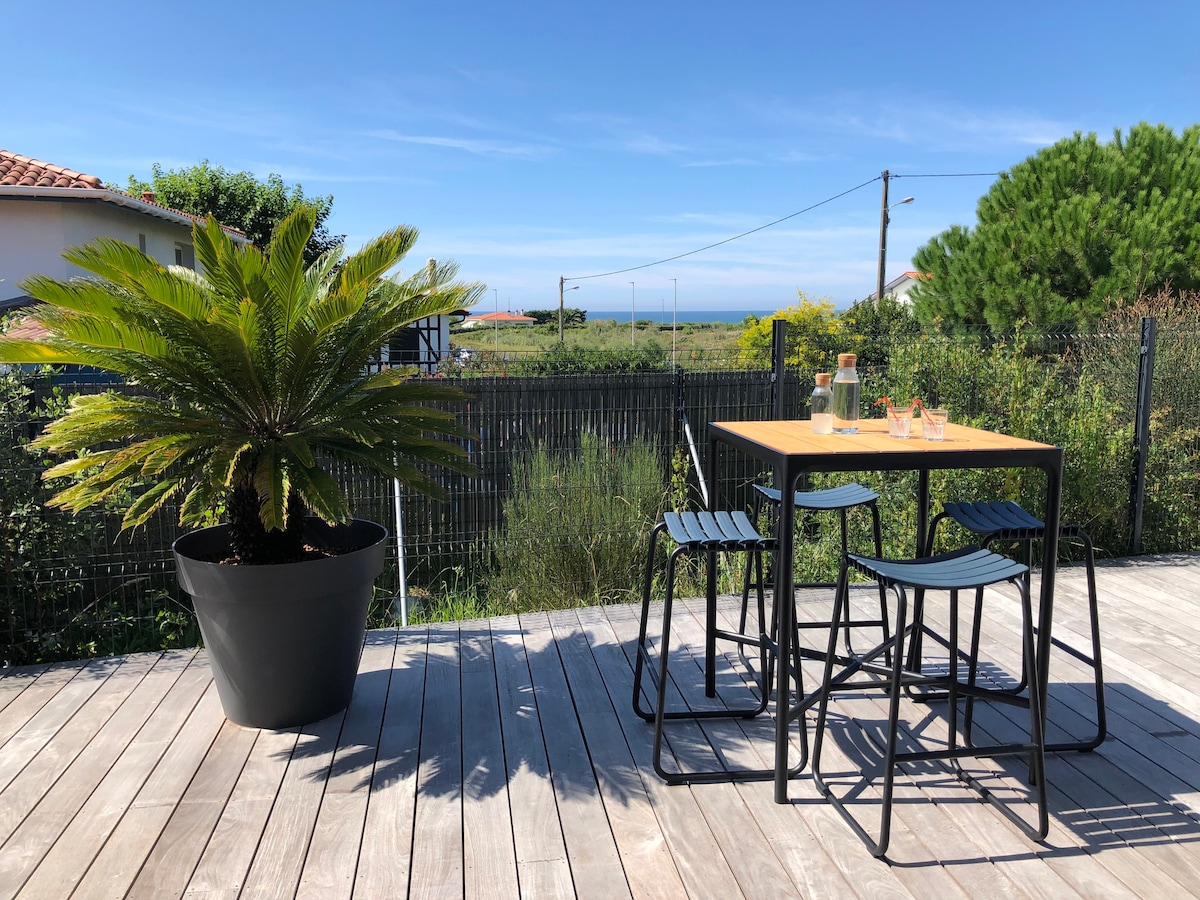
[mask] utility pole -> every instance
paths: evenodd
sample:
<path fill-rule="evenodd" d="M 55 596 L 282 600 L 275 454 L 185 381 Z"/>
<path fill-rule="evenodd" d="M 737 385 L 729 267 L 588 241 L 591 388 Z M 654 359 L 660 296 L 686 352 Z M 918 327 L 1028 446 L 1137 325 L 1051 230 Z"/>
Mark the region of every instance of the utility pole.
<path fill-rule="evenodd" d="M 910 196 L 903 199 L 892 206 L 888 206 L 888 189 L 890 174 L 888 170 L 882 170 L 882 189 L 881 212 L 877 281 L 876 303 L 882 300 L 886 278 L 885 274 L 887 241 L 887 231 L 890 220 L 890 209 L 896 206 L 912 203 L 914 198 Z"/>
<path fill-rule="evenodd" d="M 564 340 L 564 286 L 565 278 L 560 275 L 559 284 L 559 298 L 558 321 L 558 340 L 561 345 Z M 575 285 L 565 290 L 575 290 L 579 289 L 580 285 Z"/>
<path fill-rule="evenodd" d="M 876 304 L 882 300 L 885 282 L 886 253 L 887 243 L 887 231 L 889 218 L 888 209 L 889 170 L 882 170 L 882 193 L 878 263 Z"/>

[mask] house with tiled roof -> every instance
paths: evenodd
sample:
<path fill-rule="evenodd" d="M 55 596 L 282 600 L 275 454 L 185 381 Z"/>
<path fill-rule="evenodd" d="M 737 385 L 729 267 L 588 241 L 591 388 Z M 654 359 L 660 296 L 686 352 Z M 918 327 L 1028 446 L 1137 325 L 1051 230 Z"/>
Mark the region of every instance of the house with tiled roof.
<path fill-rule="evenodd" d="M 533 325 L 538 321 L 532 317 L 504 311 L 497 311 L 468 316 L 461 324 L 461 328 L 468 329 L 486 326 L 492 327 L 514 325 Z"/>
<path fill-rule="evenodd" d="M 906 271 L 900 276 L 884 284 L 884 296 L 892 295 L 897 301 L 907 304 L 911 302 L 908 296 L 913 287 L 920 283 L 923 278 L 929 277 L 918 271 Z M 864 300 L 873 302 L 877 299 L 874 291 Z"/>
<path fill-rule="evenodd" d="M 136 197 L 105 185 L 99 177 L 0 149 L 0 313 L 29 304 L 19 285 L 27 277 L 37 274 L 63 279 L 86 274 L 61 258 L 65 249 L 103 237 L 117 238 L 133 245 L 162 264 L 196 265 L 190 234 L 196 217 L 157 203 L 151 191 Z M 237 241 L 248 242 L 244 233 L 228 227 L 226 231 Z"/>

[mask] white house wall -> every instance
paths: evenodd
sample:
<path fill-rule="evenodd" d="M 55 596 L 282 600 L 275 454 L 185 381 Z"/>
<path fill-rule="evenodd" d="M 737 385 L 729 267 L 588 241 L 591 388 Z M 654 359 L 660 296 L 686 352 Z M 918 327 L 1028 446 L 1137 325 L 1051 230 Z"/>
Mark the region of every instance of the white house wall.
<path fill-rule="evenodd" d="M 146 253 L 164 265 L 175 264 L 176 243 L 192 245 L 189 228 L 98 201 L 61 201 L 43 198 L 26 200 L 6 197 L 0 199 L 0 302 L 24 295 L 18 283 L 31 275 L 41 274 L 60 279 L 87 274 L 62 259 L 63 250 L 104 236 L 116 238 L 138 247 L 140 235 L 145 235 Z"/>

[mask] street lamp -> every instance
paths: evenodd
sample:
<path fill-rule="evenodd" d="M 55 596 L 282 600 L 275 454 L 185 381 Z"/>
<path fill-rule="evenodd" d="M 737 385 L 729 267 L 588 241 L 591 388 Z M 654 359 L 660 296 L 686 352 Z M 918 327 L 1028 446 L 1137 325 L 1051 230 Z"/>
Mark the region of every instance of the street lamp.
<path fill-rule="evenodd" d="M 558 334 L 559 344 L 563 343 L 564 337 L 563 308 L 564 310 L 564 286 L 565 278 L 560 275 L 559 284 L 559 292 L 558 325 Z M 575 285 L 565 290 L 576 290 L 580 288 L 580 285 Z"/>
<path fill-rule="evenodd" d="M 876 300 L 877 304 L 882 298 L 884 292 L 887 239 L 887 230 L 890 220 L 889 211 L 897 206 L 912 203 L 915 199 L 910 196 L 890 206 L 888 204 L 888 185 L 890 176 L 888 170 L 883 170 L 882 175 L 882 193 L 880 235 Z"/>
<path fill-rule="evenodd" d="M 631 346 L 636 346 L 635 335 L 636 299 L 635 298 L 635 282 L 631 281 Z"/>

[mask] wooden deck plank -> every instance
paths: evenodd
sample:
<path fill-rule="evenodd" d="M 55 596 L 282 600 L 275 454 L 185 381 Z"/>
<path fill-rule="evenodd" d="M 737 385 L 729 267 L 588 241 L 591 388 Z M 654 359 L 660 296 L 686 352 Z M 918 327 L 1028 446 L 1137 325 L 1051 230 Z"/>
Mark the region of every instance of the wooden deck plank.
<path fill-rule="evenodd" d="M 54 696 L 77 676 L 95 664 L 89 661 L 76 661 L 48 666 L 31 679 L 15 676 L 14 685 L 19 684 L 20 689 L 0 711 L 0 747 L 4 747 L 12 737 L 22 731 L 30 721 Z"/>
<path fill-rule="evenodd" d="M 192 650 L 0 672 L 0 895 L 232 898 L 255 896 L 632 896 L 636 897 L 787 896 L 1153 897 L 1200 894 L 1200 553 L 1102 564 L 1099 571 L 1111 738 L 1093 754 L 1055 753 L 1049 763 L 1052 830 L 1045 843 L 1032 843 L 934 766 L 913 766 L 898 779 L 891 867 L 873 859 L 802 773 L 791 784 L 792 803 L 774 804 L 769 782 L 666 787 L 649 765 L 651 727 L 633 714 L 631 648 L 638 610 L 630 604 L 369 633 L 352 709 L 302 731 L 262 732 L 230 726 L 219 715 L 205 656 Z M 770 713 L 752 719 L 670 723 L 668 756 L 692 763 L 766 767 L 774 756 Z M 1082 662 L 1056 651 L 1052 658 L 1051 715 L 1055 733 L 1084 736 L 1095 722 L 1090 672 Z M 671 703 L 703 705 L 700 660 L 703 600 L 684 600 L 677 615 L 678 665 L 672 664 Z M 853 755 L 878 751 L 853 732 L 875 732 L 884 713 L 883 694 L 863 691 L 834 701 L 845 736 L 829 748 L 831 769 L 858 767 Z M 985 677 L 1004 679 L 1019 666 L 1017 608 L 1001 591 L 984 606 Z M 1082 567 L 1063 566 L 1057 591 L 1056 634 L 1079 648 L 1089 643 Z M 718 660 L 720 694 L 732 700 L 752 682 L 732 647 L 722 645 Z M 945 709 L 904 707 L 905 732 L 940 740 Z M 976 715 L 979 734 L 1015 732 L 1025 712 L 990 704 Z M 988 781 L 1007 794 L 1023 790 L 1021 766 L 980 763 Z M 803 598 L 806 615 L 828 614 L 828 591 Z M 878 816 L 873 786 L 857 801 L 871 825 Z M 932 604 L 928 621 L 944 627 L 944 604 Z"/>
<path fill-rule="evenodd" d="M 184 896 L 236 896 L 241 890 L 279 792 L 299 736 L 295 729 L 286 731 L 250 731 L 254 738 L 253 745 L 237 776 L 234 788 L 200 854 L 198 862 L 188 881 Z"/>
<path fill-rule="evenodd" d="M 260 898 L 290 898 L 295 896 L 313 833 L 345 713 L 340 713 L 299 729 L 286 770 L 242 888 L 245 895 Z"/>
<path fill-rule="evenodd" d="M 31 898 L 58 898 L 69 895 L 77 886 L 160 760 L 204 693 L 212 685 L 211 674 L 203 667 L 190 667 L 182 673 L 121 754 L 116 758 L 77 812 L 40 859 L 21 889 L 21 896 Z"/>
<path fill-rule="evenodd" d="M 1152 854 L 1120 852 L 1132 845 L 1114 831 L 1101 812 L 1116 807 L 1106 787 L 1113 772 L 1106 756 L 1123 753 L 1122 733 L 1127 731 L 1118 719 L 1110 717 L 1110 739 L 1093 754 L 1066 753 L 1049 755 L 1048 762 L 1055 810 L 1050 841 L 1062 852 L 1049 860 L 1088 896 L 1122 895 L 1131 892 L 1150 897 L 1177 894 L 1180 884 L 1170 873 L 1156 866 Z M 1021 664 L 1017 647 L 1019 618 L 1000 623 L 998 606 L 989 604 L 984 646 L 989 656 L 1010 670 Z M 1094 700 L 1074 697 L 1077 692 L 1056 690 L 1053 695 L 1072 698 L 1073 706 L 1061 702 L 1051 710 L 1061 722 L 1072 717 L 1082 722 L 1072 733 L 1089 734 L 1094 732 Z M 979 710 L 978 721 L 986 731 L 989 722 L 1008 729 L 1024 714 L 1018 709 L 985 706 Z M 1071 672 L 1090 679 L 1090 670 L 1066 654 L 1057 655 L 1053 680 Z M 1094 855 L 1100 867 L 1070 866 L 1082 853 Z M 1102 771 L 1088 773 L 1099 765 Z"/>
<path fill-rule="evenodd" d="M 365 642 L 352 698 L 343 723 L 321 803 L 314 832 L 303 867 L 297 898 L 349 898 L 352 894 L 361 845 L 371 777 L 378 755 L 383 716 L 395 651 L 395 631 L 371 633 Z"/>
<path fill-rule="evenodd" d="M 462 710 L 464 889 L 466 896 L 517 896 L 519 892 L 516 853 L 514 846 L 506 764 L 490 621 L 463 622 L 460 627 Z"/>
<path fill-rule="evenodd" d="M 745 896 L 700 800 L 707 790 L 698 791 L 686 786 L 667 786 L 659 779 L 652 766 L 651 755 L 652 726 L 636 716 L 632 709 L 633 674 L 630 662 L 630 635 L 637 637 L 637 611 L 629 607 L 606 607 L 607 634 L 589 635 L 594 654 L 603 673 L 612 703 L 618 714 L 624 734 L 655 810 L 681 879 L 690 896 L 699 896 L 709 891 L 712 896 Z M 675 740 L 677 747 L 689 742 L 694 748 L 707 743 L 695 723 L 682 720 L 673 724 L 673 734 L 687 736 Z M 706 759 L 687 758 L 687 762 L 713 766 L 716 760 L 709 746 Z M 682 701 L 676 695 L 672 701 L 678 706 Z M 599 632 L 598 627 L 588 630 Z"/>
<path fill-rule="evenodd" d="M 786 824 L 788 808 L 774 803 L 770 782 L 745 784 L 734 788 L 755 829 L 762 834 L 763 840 L 750 842 L 751 847 L 761 844 L 765 852 L 760 858 L 741 852 L 739 835 L 749 826 L 744 822 L 734 827 L 714 828 L 739 881 L 751 896 L 797 892 L 813 878 L 794 864 L 787 865 L 790 854 L 779 852 L 788 843 L 772 839 L 773 834 L 767 823 L 781 825 L 787 834 L 796 830 L 796 821 Z M 765 713 L 752 720 L 710 720 L 700 724 L 707 738 L 718 750 L 722 765 L 733 768 L 772 768 L 774 761 L 774 717 Z M 718 691 L 739 706 L 745 706 L 756 697 L 755 676 L 746 672 L 733 643 L 718 642 Z M 704 634 L 704 603 L 697 601 L 683 604 L 673 617 L 681 640 L 702 653 Z M 686 676 L 689 706 L 706 706 L 710 702 L 703 696 L 701 655 L 695 655 L 691 662 L 690 678 Z M 806 783 L 792 785 L 792 795 L 800 802 L 789 805 L 797 811 L 800 803 L 819 802 L 817 793 Z M 722 627 L 735 631 L 734 606 L 726 601 L 721 610 Z M 878 885 L 874 888 L 885 895 L 892 886 Z M 731 859 L 743 856 L 749 857 L 735 865 Z M 798 758 L 798 748 L 793 747 L 793 759 Z"/>
<path fill-rule="evenodd" d="M 915 851 L 916 859 L 926 860 L 935 855 L 923 844 L 918 836 L 931 825 L 939 826 L 939 833 L 947 832 L 947 825 L 929 805 L 897 802 L 893 817 L 893 849 L 889 853 L 889 859 L 900 864 L 896 867 L 898 881 L 916 895 L 964 896 L 957 882 L 946 872 L 937 867 L 926 866 L 906 867 L 907 859 L 903 853 Z M 694 615 L 687 626 L 697 646 L 704 639 L 703 606 L 698 602 L 689 605 Z M 808 802 L 822 802 L 815 790 L 801 794 L 801 784 L 808 788 L 812 782 L 805 781 L 791 786 L 790 795 L 805 796 Z M 869 798 L 866 815 L 877 814 L 879 798 L 875 785 L 868 785 L 865 797 Z M 842 763 L 845 759 L 835 741 L 827 741 L 828 762 Z M 726 665 L 730 672 L 739 666 L 733 644 L 724 644 Z M 760 753 L 764 751 L 769 755 L 773 752 L 773 733 L 761 743 Z M 737 624 L 727 615 L 733 611 L 727 603 L 722 610 L 726 615 L 723 624 L 731 628 Z M 860 702 L 859 706 L 873 714 L 875 707 Z M 847 837 L 856 840 L 848 831 Z"/>
<path fill-rule="evenodd" d="M 161 898 L 182 896 L 213 833 L 254 746 L 257 732 L 225 721 L 178 804 L 171 809 L 169 818 L 127 894 L 127 898 Z"/>
<path fill-rule="evenodd" d="M 178 737 L 170 742 L 150 775 L 88 869 L 86 877 L 72 896 L 78 898 L 104 898 L 126 895 L 145 862 L 154 852 L 164 829 L 204 760 L 214 740 L 225 724 L 215 686 L 210 684 L 178 733 Z"/>
<path fill-rule="evenodd" d="M 582 898 L 629 898 L 632 892 L 622 874 L 622 864 L 598 785 L 547 613 L 521 614 L 524 638 L 553 787 L 576 896 Z"/>
<path fill-rule="evenodd" d="M 0 846 L 6 840 L 61 775 L 90 743 L 158 660 L 156 654 L 139 654 L 130 658 L 92 695 L 84 708 L 75 714 L 21 771 L 0 792 Z M 0 751 L 0 757 L 8 756 L 8 747 Z"/>
<path fill-rule="evenodd" d="M 112 673 L 119 669 L 123 659 L 116 658 L 110 661 L 96 661 L 80 669 L 73 678 L 54 693 L 20 728 L 4 745 L 4 752 L 0 759 L 0 791 L 9 784 L 43 747 L 55 736 L 104 684 Z"/>
<path fill-rule="evenodd" d="M 598 664 L 588 643 L 587 629 L 603 622 L 604 611 L 592 608 L 551 615 L 549 619 L 563 664 L 612 834 L 620 855 L 621 866 L 631 894 L 638 898 L 687 896 L 663 835 L 650 798 L 621 729 L 620 717 L 607 693 Z"/>
<path fill-rule="evenodd" d="M 0 713 L 22 694 L 26 687 L 33 683 L 45 670 L 49 668 L 49 664 L 42 665 L 0 668 Z"/>
<path fill-rule="evenodd" d="M 990 813 L 977 817 L 966 813 L 961 790 L 948 789 L 943 780 L 927 779 L 919 784 L 902 772 L 897 780 L 896 797 L 897 820 L 910 831 L 922 831 L 937 835 L 937 853 L 927 851 L 924 859 L 934 856 L 941 859 L 945 848 L 955 846 L 954 864 L 949 871 L 957 886 L 970 893 L 972 888 L 990 897 L 1022 897 L 1027 893 L 987 850 L 1000 841 L 1027 851 L 1028 845 L 1005 823 L 998 821 Z M 843 826 L 843 830 L 829 829 L 830 835 L 839 835 L 843 854 L 855 860 L 853 869 L 843 869 L 860 881 L 857 873 L 876 868 L 860 841 Z M 823 621 L 828 614 L 828 603 L 810 604 L 797 604 L 800 621 Z M 809 780 L 801 779 L 793 786 L 792 793 L 810 803 L 821 801 Z M 886 700 L 881 694 L 873 699 L 874 715 L 878 720 L 886 716 Z M 1041 872 L 1028 879 L 1035 884 L 1046 882 L 1053 888 L 1052 873 Z M 864 896 L 877 896 L 887 885 L 860 885 L 855 886 L 868 891 Z M 805 630 L 813 646 L 824 633 L 818 630 Z M 1058 896 L 1070 896 L 1070 889 L 1061 882 Z M 726 617 L 726 627 L 733 628 L 736 624 Z M 867 638 L 863 634 L 861 646 L 867 646 Z M 929 885 L 930 892 L 936 891 L 936 885 Z M 892 860 L 903 865 L 904 860 Z"/>
<path fill-rule="evenodd" d="M 59 776 L 44 783 L 42 796 L 35 801 L 31 793 L 36 783 L 26 782 L 30 791 L 24 794 L 26 802 L 0 805 L 5 812 L 3 838 L 0 848 L 0 896 L 12 896 L 19 889 L 132 743 L 135 736 L 185 674 L 189 677 L 189 690 L 196 691 L 211 676 L 202 666 L 191 667 L 195 653 L 151 654 L 152 666 L 83 748 L 62 768 L 51 744 L 38 756 L 39 770 Z M 32 766 L 25 771 L 39 771 Z"/>
<path fill-rule="evenodd" d="M 522 626 L 517 617 L 504 617 L 493 621 L 492 638 L 502 731 L 509 782 L 509 796 L 519 887 L 522 897 L 569 895 L 574 889 L 546 749 Z"/>
<path fill-rule="evenodd" d="M 426 674 L 427 630 L 421 626 L 394 631 L 396 646 L 375 767 L 371 775 L 364 831 L 356 875 L 355 894 L 361 897 L 399 897 L 408 895 L 412 857 L 418 766 L 420 754 Z"/>
<path fill-rule="evenodd" d="M 458 897 L 463 895 L 462 774 L 461 685 L 459 675 L 459 631 L 457 623 L 430 626 L 426 663 L 425 696 L 420 745 L 420 759 L 417 780 L 417 798 L 412 845 L 409 893 L 414 896 Z"/>

